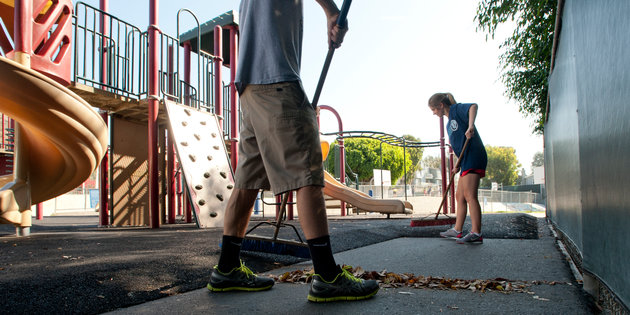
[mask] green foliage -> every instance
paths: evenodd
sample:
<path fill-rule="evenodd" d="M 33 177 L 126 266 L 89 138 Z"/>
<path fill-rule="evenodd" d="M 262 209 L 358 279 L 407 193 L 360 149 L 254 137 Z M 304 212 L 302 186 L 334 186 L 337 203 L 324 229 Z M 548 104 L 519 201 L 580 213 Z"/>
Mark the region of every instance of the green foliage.
<path fill-rule="evenodd" d="M 404 175 L 403 167 L 404 163 L 403 152 L 403 148 L 389 145 L 382 143 L 382 160 L 383 164 L 381 168 L 381 144 L 380 140 L 359 138 L 346 138 L 344 142 L 346 161 L 347 165 L 359 176 L 359 181 L 363 182 L 367 182 L 371 180 L 373 176 L 373 169 L 382 169 L 390 170 L 391 174 L 392 183 L 394 183 Z M 336 140 L 331 146 L 330 154 L 325 162 L 325 166 L 332 174 L 331 170 L 335 169 L 335 157 L 338 152 L 335 148 L 339 145 Z M 410 152 L 406 152 L 407 166 L 406 172 L 409 172 L 412 168 Z"/>
<path fill-rule="evenodd" d="M 406 175 L 406 183 L 410 185 L 413 181 L 416 171 L 421 171 L 421 164 L 423 153 L 423 148 L 404 148 L 408 154 L 409 158 L 407 161 L 408 167 L 411 166 L 408 171 Z M 421 142 L 421 140 L 411 135 L 403 135 L 402 138 L 409 141 L 417 142 Z"/>
<path fill-rule="evenodd" d="M 551 57 L 557 5 L 557 0 L 481 0 L 477 9 L 476 21 L 479 29 L 494 38 L 498 25 L 511 21 L 516 24 L 514 32 L 500 46 L 504 51 L 500 58 L 502 69 L 502 80 L 506 87 L 506 96 L 516 101 L 519 105 L 519 111 L 525 115 L 534 117 L 536 121 L 533 132 L 539 134 L 543 133 L 546 110 L 548 87 L 548 77 L 550 73 Z"/>
<path fill-rule="evenodd" d="M 533 160 L 531 164 L 532 168 L 542 166 L 544 165 L 544 154 L 541 152 L 536 152 L 533 158 Z"/>
<path fill-rule="evenodd" d="M 489 187 L 493 181 L 506 186 L 515 185 L 518 178 L 518 170 L 521 166 L 517 159 L 514 148 L 510 147 L 502 147 L 486 146 L 486 149 L 488 157 L 488 164 L 487 166 L 486 177 L 482 178 L 481 187 Z"/>
<path fill-rule="evenodd" d="M 428 168 L 441 169 L 441 158 L 437 156 L 426 156 L 423 160 L 423 162 L 424 166 Z"/>

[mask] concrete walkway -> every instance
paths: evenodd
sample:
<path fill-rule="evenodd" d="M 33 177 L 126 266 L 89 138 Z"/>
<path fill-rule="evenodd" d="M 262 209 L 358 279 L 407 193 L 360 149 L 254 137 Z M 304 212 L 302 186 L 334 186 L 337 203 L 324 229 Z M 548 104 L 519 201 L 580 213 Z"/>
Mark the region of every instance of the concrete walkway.
<path fill-rule="evenodd" d="M 444 313 L 479 314 L 591 314 L 591 306 L 573 275 L 566 259 L 558 249 L 554 238 L 544 220 L 539 220 L 539 239 L 486 239 L 483 245 L 459 245 L 452 240 L 430 237 L 417 238 L 403 237 L 334 254 L 338 263 L 360 266 L 365 270 L 384 271 L 428 276 L 475 280 L 486 280 L 500 278 L 527 284 L 522 292 L 503 293 L 498 291 L 484 292 L 465 290 L 414 288 L 407 287 L 391 288 L 382 288 L 374 298 L 365 301 L 316 304 L 307 301 L 308 284 L 277 283 L 270 291 L 251 293 L 238 292 L 212 293 L 204 288 L 127 308 L 119 309 L 110 314 L 342 314 L 433 314 Z M 273 270 L 267 274 L 279 275 L 285 272 L 312 268 L 308 261 L 287 267 Z"/>

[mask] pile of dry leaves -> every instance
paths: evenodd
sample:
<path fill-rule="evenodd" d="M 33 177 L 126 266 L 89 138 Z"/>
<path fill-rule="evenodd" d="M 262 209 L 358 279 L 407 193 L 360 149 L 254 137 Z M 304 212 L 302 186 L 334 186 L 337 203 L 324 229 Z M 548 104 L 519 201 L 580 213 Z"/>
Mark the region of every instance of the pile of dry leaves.
<path fill-rule="evenodd" d="M 356 277 L 367 280 L 374 279 L 384 288 L 397 288 L 401 287 L 422 288 L 445 290 L 467 290 L 483 292 L 494 291 L 505 293 L 533 293 L 528 288 L 532 285 L 544 284 L 553 285 L 561 283 L 554 281 L 549 282 L 543 281 L 516 281 L 503 278 L 485 279 L 451 279 L 451 278 L 416 275 L 409 273 L 398 274 L 384 270 L 380 272 L 372 271 L 366 271 L 359 267 L 353 268 L 349 266 L 344 267 Z M 309 283 L 314 272 L 313 270 L 296 270 L 291 272 L 286 272 L 278 276 L 271 276 L 276 282 L 295 283 Z"/>

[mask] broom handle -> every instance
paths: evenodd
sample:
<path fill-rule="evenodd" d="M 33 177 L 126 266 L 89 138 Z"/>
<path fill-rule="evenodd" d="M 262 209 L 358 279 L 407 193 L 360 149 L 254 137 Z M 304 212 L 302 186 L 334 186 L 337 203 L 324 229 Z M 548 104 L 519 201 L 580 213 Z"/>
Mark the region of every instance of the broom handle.
<path fill-rule="evenodd" d="M 283 194 L 281 205 L 281 209 L 276 220 L 276 226 L 274 234 L 273 241 L 277 240 L 277 239 L 284 215 L 286 211 L 286 207 L 288 199 L 289 193 L 291 192 L 287 192 Z"/>
<path fill-rule="evenodd" d="M 440 213 L 441 208 L 442 208 L 448 196 L 448 193 L 452 185 L 454 179 L 455 173 L 451 172 L 449 183 L 445 192 L 443 198 L 436 214 L 435 219 L 437 220 L 438 217 Z M 463 159 L 465 152 L 469 144 L 470 138 L 467 138 L 463 147 L 462 151 L 454 168 L 456 169 L 459 168 L 460 164 Z"/>
<path fill-rule="evenodd" d="M 325 80 L 331 63 L 332 58 L 334 54 L 335 48 L 331 46 L 328 51 L 324 64 L 313 99 L 312 103 L 312 107 L 316 110 L 323 86 Z M 346 19 L 352 0 L 344 0 L 340 13 L 337 20 L 337 25 L 341 28 L 345 28 L 347 24 L 347 19 Z"/>

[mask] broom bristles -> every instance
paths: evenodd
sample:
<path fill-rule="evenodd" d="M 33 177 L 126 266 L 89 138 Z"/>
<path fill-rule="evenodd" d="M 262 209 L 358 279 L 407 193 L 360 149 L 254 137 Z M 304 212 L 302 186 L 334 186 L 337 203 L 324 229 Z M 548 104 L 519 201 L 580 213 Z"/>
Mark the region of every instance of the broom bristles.
<path fill-rule="evenodd" d="M 308 247 L 298 245 L 294 245 L 269 241 L 246 239 L 244 239 L 242 245 L 241 250 L 248 251 L 261 252 L 282 255 L 286 255 L 303 258 L 310 258 L 310 253 Z"/>

